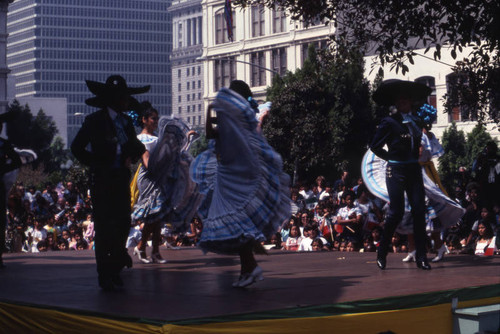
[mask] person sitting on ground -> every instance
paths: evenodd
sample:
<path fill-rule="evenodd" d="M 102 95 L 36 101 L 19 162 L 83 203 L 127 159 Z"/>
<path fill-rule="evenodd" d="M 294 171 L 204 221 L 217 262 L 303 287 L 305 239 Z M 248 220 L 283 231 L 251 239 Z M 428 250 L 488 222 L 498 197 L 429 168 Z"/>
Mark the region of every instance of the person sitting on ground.
<path fill-rule="evenodd" d="M 345 251 L 350 252 L 358 252 L 360 248 L 359 245 L 358 241 L 355 239 L 351 239 L 349 240 L 348 240 Z"/>
<path fill-rule="evenodd" d="M 337 219 L 336 223 L 344 227 L 342 234 L 345 237 L 357 237 L 361 231 L 362 217 L 362 213 L 359 207 L 354 205 L 354 193 L 351 191 L 346 191 L 343 197 L 345 202 L 345 206 L 339 209 L 337 215 Z"/>
<path fill-rule="evenodd" d="M 484 256 L 487 249 L 491 247 L 492 249 L 491 256 L 496 250 L 494 236 L 493 231 L 490 224 L 483 221 L 478 223 L 478 237 L 475 243 L 475 248 L 474 255 Z"/>
<path fill-rule="evenodd" d="M 302 235 L 300 229 L 297 225 L 292 225 L 290 228 L 290 233 L 285 245 L 285 249 L 289 251 L 297 251 L 302 240 Z"/>
<path fill-rule="evenodd" d="M 319 229 L 311 226 L 306 226 L 304 230 L 304 231 L 307 235 L 307 237 L 303 238 L 299 246 L 298 251 L 312 251 L 312 242 L 317 239 L 320 238 L 324 246 L 327 242 L 325 238 L 319 237 Z"/>

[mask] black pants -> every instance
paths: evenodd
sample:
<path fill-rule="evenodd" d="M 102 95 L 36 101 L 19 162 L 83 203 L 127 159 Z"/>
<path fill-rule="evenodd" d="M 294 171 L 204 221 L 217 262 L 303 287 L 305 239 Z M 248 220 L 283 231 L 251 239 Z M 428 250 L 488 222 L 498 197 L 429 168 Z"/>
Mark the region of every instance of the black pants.
<path fill-rule="evenodd" d="M 389 163 L 386 172 L 386 182 L 390 201 L 388 214 L 387 214 L 379 249 L 383 254 L 387 254 L 389 244 L 396 229 L 403 217 L 405 209 L 405 199 L 404 194 L 406 193 L 411 208 L 411 212 L 413 220 L 413 228 L 416 250 L 416 257 L 418 261 L 426 258 L 426 242 L 425 219 L 425 193 L 421 166 L 417 163 L 407 164 L 397 164 Z"/>
<path fill-rule="evenodd" d="M 98 276 L 108 277 L 111 275 L 118 274 L 126 264 L 129 257 L 126 247 L 126 242 L 131 225 L 130 190 L 130 171 L 126 168 L 118 168 L 94 173 L 91 183 L 91 191 L 95 229 L 95 252 Z"/>
<path fill-rule="evenodd" d="M 3 181 L 4 180 L 0 180 L 0 259 L 5 249 L 5 239 L 7 223 L 6 202 L 6 192 L 5 185 Z"/>

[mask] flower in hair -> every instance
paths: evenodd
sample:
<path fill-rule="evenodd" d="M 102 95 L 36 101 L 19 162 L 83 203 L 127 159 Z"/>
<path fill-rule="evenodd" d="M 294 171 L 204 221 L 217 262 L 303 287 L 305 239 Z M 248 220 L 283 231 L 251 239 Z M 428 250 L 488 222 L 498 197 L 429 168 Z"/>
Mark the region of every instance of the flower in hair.
<path fill-rule="evenodd" d="M 132 119 L 134 126 L 138 127 L 140 126 L 139 117 L 138 113 L 136 111 L 132 110 L 128 112 L 127 111 L 127 115 Z"/>
<path fill-rule="evenodd" d="M 424 104 L 417 112 L 417 116 L 426 124 L 429 125 L 433 123 L 437 118 L 437 112 L 436 108 L 428 104 Z"/>

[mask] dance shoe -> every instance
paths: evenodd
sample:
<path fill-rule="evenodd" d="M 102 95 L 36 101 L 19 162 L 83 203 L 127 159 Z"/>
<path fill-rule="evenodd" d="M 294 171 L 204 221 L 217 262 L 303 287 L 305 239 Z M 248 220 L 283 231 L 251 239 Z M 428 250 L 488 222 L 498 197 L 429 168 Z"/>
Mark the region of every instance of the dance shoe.
<path fill-rule="evenodd" d="M 386 267 L 386 261 L 387 253 L 383 251 L 382 252 L 379 246 L 377 249 L 377 260 L 376 262 L 379 269 L 384 270 Z"/>
<path fill-rule="evenodd" d="M 154 253 L 151 255 L 151 259 L 153 263 L 156 263 L 163 264 L 167 263 L 167 260 L 163 259 L 160 253 Z"/>
<path fill-rule="evenodd" d="M 424 259 L 419 259 L 416 261 L 417 267 L 423 270 L 431 270 L 431 268 L 430 264 L 429 264 L 427 259 L 426 258 Z"/>
<path fill-rule="evenodd" d="M 118 273 L 116 274 L 111 275 L 111 281 L 114 286 L 119 287 L 123 287 L 124 285 L 124 283 L 122 279 Z"/>
<path fill-rule="evenodd" d="M 448 253 L 448 250 L 445 244 L 444 244 L 438 249 L 436 257 L 435 257 L 430 261 L 433 262 L 438 262 L 442 260 L 444 256 L 445 253 Z"/>
<path fill-rule="evenodd" d="M 404 262 L 412 262 L 416 261 L 416 252 L 415 250 L 413 251 L 408 253 L 408 255 L 401 261 Z"/>
<path fill-rule="evenodd" d="M 124 262 L 124 267 L 131 268 L 132 268 L 133 264 L 133 263 L 132 259 L 128 253 L 125 253 Z"/>
<path fill-rule="evenodd" d="M 138 259 L 143 263 L 148 264 L 152 262 L 148 259 L 147 258 L 146 253 L 145 251 L 141 251 L 136 247 L 135 246 L 133 253 L 135 255 L 137 255 Z"/>
<path fill-rule="evenodd" d="M 98 283 L 100 287 L 103 291 L 114 291 L 114 285 L 110 277 L 108 276 L 99 276 L 98 279 Z"/>
<path fill-rule="evenodd" d="M 236 288 L 243 288 L 248 286 L 258 281 L 264 280 L 263 275 L 263 270 L 258 266 L 250 273 L 248 273 L 240 275 L 240 277 L 238 281 L 233 283 L 232 286 Z"/>

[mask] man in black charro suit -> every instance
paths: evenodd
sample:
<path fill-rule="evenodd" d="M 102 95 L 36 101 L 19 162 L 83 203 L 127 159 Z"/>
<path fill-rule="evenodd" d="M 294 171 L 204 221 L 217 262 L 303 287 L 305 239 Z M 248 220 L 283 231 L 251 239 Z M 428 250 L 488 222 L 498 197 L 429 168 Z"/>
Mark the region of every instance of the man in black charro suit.
<path fill-rule="evenodd" d="M 71 150 L 74 155 L 81 163 L 90 167 L 91 174 L 90 187 L 95 225 L 95 252 L 99 286 L 104 290 L 112 290 L 117 286 L 123 286 L 123 282 L 120 277 L 120 272 L 125 266 L 132 267 L 132 261 L 126 249 L 126 241 L 131 224 L 130 209 L 130 173 L 129 166 L 140 158 L 145 150 L 144 145 L 138 140 L 131 120 L 124 112 L 129 111 L 129 105 L 135 100 L 130 95 L 148 92 L 150 86 L 133 88 L 128 87 L 124 78 L 114 74 L 108 78 L 105 83 L 86 80 L 87 86 L 96 96 L 86 100 L 87 104 L 101 109 L 87 116 L 71 146 Z M 90 144 L 90 150 L 86 147 Z"/>

